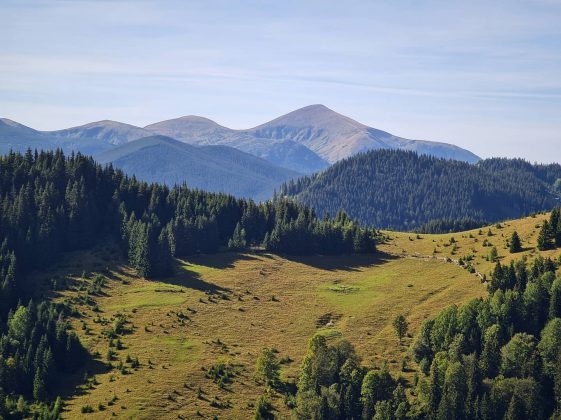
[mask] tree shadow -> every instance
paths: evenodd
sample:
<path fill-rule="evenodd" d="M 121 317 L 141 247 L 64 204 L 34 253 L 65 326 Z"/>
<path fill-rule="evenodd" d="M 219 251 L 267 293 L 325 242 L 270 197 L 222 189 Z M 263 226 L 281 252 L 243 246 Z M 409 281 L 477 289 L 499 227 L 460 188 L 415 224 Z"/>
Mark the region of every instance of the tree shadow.
<path fill-rule="evenodd" d="M 184 260 L 177 260 L 174 269 L 174 274 L 171 276 L 155 279 L 163 283 L 170 284 L 204 292 L 207 293 L 213 293 L 228 292 L 231 290 L 203 280 L 199 273 L 196 272 L 189 269 L 188 266 Z"/>
<path fill-rule="evenodd" d="M 254 261 L 259 259 L 254 255 L 262 255 L 262 252 L 258 251 L 251 251 L 250 253 L 228 252 L 221 252 L 213 254 L 196 254 L 185 259 L 185 262 L 202 266 L 214 269 L 223 269 L 234 268 L 236 262 L 241 261 Z"/>
<path fill-rule="evenodd" d="M 358 271 L 362 268 L 367 267 L 377 266 L 398 258 L 397 256 L 381 252 L 377 252 L 374 254 L 357 254 L 335 255 L 321 255 L 301 256 L 281 255 L 288 260 L 320 269 L 330 271 Z"/>
<path fill-rule="evenodd" d="M 61 381 L 58 381 L 58 386 L 53 387 L 52 391 L 53 395 L 60 395 L 62 399 L 67 400 L 89 393 L 89 389 L 85 386 L 85 380 L 86 372 L 89 377 L 109 372 L 109 367 L 101 361 L 89 355 L 85 365 L 73 373 L 67 373 L 61 374 Z"/>

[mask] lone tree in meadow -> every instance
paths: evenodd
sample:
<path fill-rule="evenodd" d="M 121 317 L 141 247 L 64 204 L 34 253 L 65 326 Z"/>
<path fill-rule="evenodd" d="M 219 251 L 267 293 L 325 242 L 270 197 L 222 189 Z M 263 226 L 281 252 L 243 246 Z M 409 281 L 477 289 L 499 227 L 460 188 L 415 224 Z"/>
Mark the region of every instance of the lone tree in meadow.
<path fill-rule="evenodd" d="M 403 315 L 398 315 L 394 320 L 393 322 L 393 326 L 398 337 L 400 344 L 402 340 L 406 335 L 408 330 L 408 324 L 404 316 Z"/>
<path fill-rule="evenodd" d="M 264 382 L 269 386 L 274 386 L 278 384 L 280 380 L 280 365 L 275 354 L 273 350 L 268 348 L 264 348 L 261 353 L 257 360 L 256 365 L 256 370 L 255 375 L 256 379 L 260 380 Z"/>
<path fill-rule="evenodd" d="M 493 246 L 488 257 L 488 261 L 495 262 L 497 262 L 499 258 L 497 248 Z"/>
<path fill-rule="evenodd" d="M 520 237 L 516 231 L 514 231 L 511 237 L 510 242 L 510 253 L 516 253 L 521 251 L 522 249 Z"/>

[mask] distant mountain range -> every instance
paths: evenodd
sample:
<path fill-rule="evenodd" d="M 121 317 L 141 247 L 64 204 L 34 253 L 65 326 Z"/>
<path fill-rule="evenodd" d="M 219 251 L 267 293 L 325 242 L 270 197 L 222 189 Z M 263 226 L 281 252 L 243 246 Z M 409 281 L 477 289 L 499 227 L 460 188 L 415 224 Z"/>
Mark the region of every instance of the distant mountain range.
<path fill-rule="evenodd" d="M 340 114 L 322 105 L 312 105 L 297 110 L 254 128 L 243 130 L 235 130 L 227 128 L 205 118 L 190 116 L 164 121 L 147 126 L 147 130 L 193 144 L 218 144 L 230 146 L 266 158 L 269 150 L 276 147 L 277 141 L 286 145 L 282 148 L 293 153 L 301 154 L 302 148 L 296 149 L 297 145 L 303 146 L 318 157 L 314 160 L 311 155 L 306 159 L 309 163 L 305 166 L 290 168 L 305 173 L 312 173 L 340 160 L 361 152 L 378 149 L 392 149 L 409 150 L 424 154 L 474 163 L 480 160 L 478 156 L 464 149 L 450 144 L 418 140 L 410 140 L 398 137 L 383 131 L 371 128 Z M 274 163 L 280 164 L 279 160 L 270 160 Z"/>
<path fill-rule="evenodd" d="M 480 160 L 478 156 L 466 150 L 450 144 L 426 141 L 405 139 L 364 125 L 333 111 L 322 105 L 312 105 L 290 113 L 251 129 L 236 130 L 225 127 L 203 117 L 187 116 L 155 123 L 142 128 L 119 122 L 106 120 L 57 131 L 38 131 L 7 119 L 0 119 L 0 153 L 6 153 L 10 150 L 24 151 L 28 148 L 37 149 L 61 148 L 66 152 L 77 151 L 90 155 L 103 162 L 111 162 L 142 179 L 157 180 L 171 184 L 184 180 L 188 185 L 236 194 L 248 194 L 253 198 L 263 198 L 272 195 L 274 182 L 303 174 L 310 174 L 324 170 L 337 161 L 368 150 L 385 149 L 411 150 L 422 154 L 474 163 Z M 222 171 L 215 178 L 211 175 L 217 171 L 216 161 L 210 158 L 209 154 L 217 158 L 218 151 L 236 161 L 220 162 Z M 245 184 L 253 172 L 255 188 L 246 188 Z M 146 153 L 149 143 L 153 149 L 158 142 L 158 153 Z M 171 144 L 170 139 L 195 147 L 181 148 L 175 143 Z M 207 147 L 204 152 L 196 147 L 220 146 L 211 153 Z M 169 150 L 181 150 L 182 161 Z M 228 182 L 216 181 L 226 174 L 230 174 Z M 130 145 L 148 137 L 143 143 L 134 146 Z M 263 173 L 271 174 L 263 179 Z M 202 175 L 209 178 L 203 182 Z"/>
<path fill-rule="evenodd" d="M 338 210 L 343 209 L 354 219 L 368 226 L 404 230 L 414 230 L 434 221 L 445 222 L 464 220 L 466 225 L 475 222 L 492 222 L 519 217 L 536 211 L 549 210 L 559 204 L 561 195 L 561 166 L 557 164 L 545 165 L 535 165 L 520 159 L 486 159 L 475 164 L 441 159 L 399 150 L 378 150 L 360 154 L 336 163 L 323 172 L 291 181 L 281 187 L 280 194 L 294 197 L 298 201 L 314 208 L 321 217 L 327 214 L 335 215 Z"/>

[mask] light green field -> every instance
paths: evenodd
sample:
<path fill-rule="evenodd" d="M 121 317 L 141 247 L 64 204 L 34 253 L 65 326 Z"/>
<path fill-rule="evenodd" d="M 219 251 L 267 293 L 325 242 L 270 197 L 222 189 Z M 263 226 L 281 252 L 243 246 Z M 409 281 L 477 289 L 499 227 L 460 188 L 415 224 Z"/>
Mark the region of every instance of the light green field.
<path fill-rule="evenodd" d="M 195 257 L 190 262 L 179 261 L 176 276 L 154 282 L 135 277 L 127 266 L 114 262 L 106 269 L 108 255 L 115 255 L 114 249 L 100 249 L 94 252 L 70 255 L 67 261 L 83 261 L 80 265 L 71 265 L 76 290 L 92 282 L 76 273 L 104 271 L 108 279 L 101 295 L 92 297 L 98 307 L 79 303 L 77 298 L 86 294 L 84 290 L 65 291 L 58 299 L 70 299 L 83 316 L 74 320 L 74 326 L 92 353 L 100 352 L 95 362 L 88 366 L 90 376 L 95 375 L 95 384 L 68 392 L 66 418 L 106 418 L 113 415 L 123 418 L 244 418 L 253 416 L 252 402 L 266 391 L 253 377 L 256 356 L 264 346 L 278 349 L 278 357 L 293 361 L 282 364 L 283 380 L 295 382 L 308 339 L 319 332 L 334 340 L 345 338 L 354 344 L 366 365 L 378 365 L 387 360 L 395 374 L 412 375 L 401 371 L 401 361 L 406 354 L 409 337 L 400 347 L 390 324 L 397 314 L 406 314 L 413 335 L 423 320 L 448 305 L 486 294 L 478 277 L 454 264 L 391 256 L 363 256 L 313 257 L 288 259 L 268 254 L 223 254 Z M 101 333 L 111 325 L 116 314 L 126 315 L 130 332 L 119 337 L 124 348 L 116 351 L 112 370 L 106 369 L 109 339 Z M 233 382 L 223 389 L 206 376 L 204 370 L 221 360 L 233 365 L 238 373 Z M 282 396 L 273 392 L 270 396 L 278 415 L 285 417 L 290 415 Z M 128 355 L 139 360 L 140 366 L 134 370 L 125 362 Z M 81 408 L 91 404 L 95 413 L 81 414 Z M 124 363 L 126 374 L 119 372 L 119 359 Z M 69 266 L 68 262 L 59 266 L 59 274 Z M 81 372 L 75 376 L 77 383 L 85 374 Z"/>
<path fill-rule="evenodd" d="M 496 247 L 502 264 L 508 264 L 513 260 L 517 260 L 525 257 L 530 261 L 538 255 L 557 259 L 561 254 L 561 250 L 553 250 L 541 252 L 536 249 L 539 231 L 545 219 L 549 219 L 549 214 L 539 214 L 534 216 L 500 223 L 500 224 L 464 232 L 447 234 L 429 235 L 421 234 L 419 238 L 413 233 L 387 231 L 383 233 L 390 238 L 387 242 L 379 246 L 380 251 L 405 258 L 432 258 L 441 259 L 450 258 L 456 261 L 469 255 L 473 255 L 472 265 L 480 272 L 488 276 L 493 269 L 495 264 L 487 259 L 492 247 Z M 508 242 L 514 230 L 518 233 L 522 243 L 523 251 L 519 253 L 511 254 L 508 247 Z M 449 241 L 454 238 L 456 249 Z M 492 236 L 487 236 L 490 229 Z M 485 240 L 489 245 L 484 247 Z"/>

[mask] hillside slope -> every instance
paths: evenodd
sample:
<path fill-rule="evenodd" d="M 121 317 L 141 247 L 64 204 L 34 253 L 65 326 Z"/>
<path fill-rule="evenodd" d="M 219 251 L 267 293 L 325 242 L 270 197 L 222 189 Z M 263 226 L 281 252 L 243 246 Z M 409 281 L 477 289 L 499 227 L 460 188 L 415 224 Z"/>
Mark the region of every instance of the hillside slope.
<path fill-rule="evenodd" d="M 47 133 L 52 136 L 63 140 L 67 147 L 73 147 L 79 150 L 83 151 L 83 143 L 91 143 L 95 140 L 99 145 L 100 150 L 105 149 L 124 144 L 128 142 L 151 136 L 151 132 L 135 126 L 114 121 L 104 120 L 66 129 L 48 132 Z"/>
<path fill-rule="evenodd" d="M 398 229 L 413 229 L 433 220 L 450 220 L 469 219 L 477 221 L 494 221 L 519 217 L 537 211 L 550 209 L 558 203 L 561 191 L 555 190 L 553 185 L 561 176 L 561 165 L 532 165 L 521 160 L 495 159 L 483 161 L 476 165 L 424 156 L 410 152 L 381 150 L 364 153 L 338 163 L 318 175 L 302 178 L 282 187 L 281 192 L 313 207 L 322 215 L 329 213 L 333 215 L 341 208 L 353 218 L 371 226 Z"/>
<path fill-rule="evenodd" d="M 56 147 L 56 139 L 48 135 L 16 122 L 5 118 L 0 118 L 0 154 L 8 153 L 10 150 L 24 152 L 29 148 L 34 149 L 36 148 L 40 149 L 45 148 L 50 149 Z"/>
<path fill-rule="evenodd" d="M 170 186 L 186 182 L 189 187 L 215 192 L 226 192 L 235 196 L 252 198 L 259 200 L 270 198 L 272 191 L 285 181 L 299 175 L 298 173 L 276 166 L 262 159 L 230 147 L 220 146 L 208 146 L 198 147 L 186 144 L 164 136 L 152 136 L 125 144 L 101 154 L 95 159 L 102 163 L 110 163 L 129 174 L 146 181 L 164 183 Z"/>

